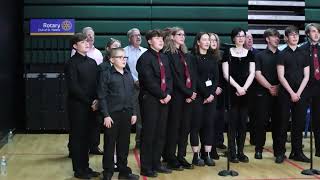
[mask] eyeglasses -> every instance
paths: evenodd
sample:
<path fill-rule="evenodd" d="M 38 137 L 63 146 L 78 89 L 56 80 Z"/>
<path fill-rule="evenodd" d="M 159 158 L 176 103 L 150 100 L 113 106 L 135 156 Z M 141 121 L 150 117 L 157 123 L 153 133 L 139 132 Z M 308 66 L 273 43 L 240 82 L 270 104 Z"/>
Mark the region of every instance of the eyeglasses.
<path fill-rule="evenodd" d="M 175 35 L 179 36 L 185 36 L 185 34 L 181 33 L 179 33 Z"/>
<path fill-rule="evenodd" d="M 111 58 L 115 58 L 127 60 L 129 58 L 126 56 L 114 56 Z"/>

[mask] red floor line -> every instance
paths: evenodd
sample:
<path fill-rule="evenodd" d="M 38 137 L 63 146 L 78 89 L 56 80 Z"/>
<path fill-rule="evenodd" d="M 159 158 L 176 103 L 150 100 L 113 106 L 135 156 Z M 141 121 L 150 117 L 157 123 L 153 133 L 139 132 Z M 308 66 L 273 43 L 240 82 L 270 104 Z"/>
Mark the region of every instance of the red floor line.
<path fill-rule="evenodd" d="M 134 154 L 138 167 L 141 168 L 140 160 L 139 155 L 139 153 L 137 149 L 134 149 Z M 143 176 L 142 175 L 143 179 L 143 180 L 147 180 L 147 177 Z"/>
<path fill-rule="evenodd" d="M 312 177 L 300 177 L 302 178 L 296 177 L 289 177 L 287 178 L 260 178 L 262 179 L 256 178 L 247 178 L 244 180 L 293 180 L 308 179 L 316 179 Z"/>
<path fill-rule="evenodd" d="M 293 162 L 287 159 L 285 159 L 285 163 L 286 162 L 291 165 L 301 170 L 304 170 L 305 168 L 296 163 Z M 271 149 L 265 148 L 264 148 L 266 151 L 273 154 L 273 151 Z M 320 177 L 316 175 L 313 175 L 313 177 L 317 178 L 315 179 L 320 179 Z"/>

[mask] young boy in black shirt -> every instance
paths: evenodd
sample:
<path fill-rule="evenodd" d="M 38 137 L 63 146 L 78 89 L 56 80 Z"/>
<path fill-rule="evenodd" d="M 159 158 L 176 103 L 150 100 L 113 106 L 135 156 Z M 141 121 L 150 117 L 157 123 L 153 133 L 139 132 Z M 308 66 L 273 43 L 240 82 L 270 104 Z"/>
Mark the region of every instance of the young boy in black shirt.
<path fill-rule="evenodd" d="M 281 139 L 279 150 L 279 152 L 276 156 L 275 163 L 282 163 L 286 157 L 285 156 L 285 145 L 287 134 L 287 130 L 291 108 L 292 123 L 291 140 L 291 144 L 292 150 L 289 158 L 297 161 L 306 162 L 310 162 L 310 159 L 306 157 L 303 153 L 302 148 L 302 132 L 304 129 L 307 105 L 306 100 L 306 95 L 305 91 L 304 91 L 309 79 L 309 75 L 310 71 L 309 66 L 308 59 L 306 56 L 305 51 L 298 47 L 299 37 L 299 32 L 297 28 L 293 26 L 288 26 L 285 30 L 285 38 L 287 41 L 287 46 L 284 50 L 279 53 L 277 65 L 277 72 L 279 80 L 281 84 L 279 91 L 279 101 L 281 102 L 280 107 L 281 112 L 280 117 L 279 128 L 281 128 L 281 133 L 278 135 Z"/>
<path fill-rule="evenodd" d="M 277 134 L 280 130 L 277 124 L 278 123 L 279 111 L 278 90 L 279 84 L 276 67 L 277 63 L 277 58 L 279 51 L 277 48 L 280 41 L 280 34 L 277 30 L 273 28 L 268 28 L 264 33 L 264 38 L 267 43 L 267 47 L 265 50 L 261 51 L 255 55 L 255 62 L 256 68 L 255 77 L 257 81 L 254 91 L 254 98 L 256 102 L 255 109 L 256 110 L 255 117 L 255 122 L 253 127 L 255 136 L 255 159 L 262 159 L 263 146 L 265 145 L 266 137 L 266 127 L 271 117 L 272 127 L 272 133 L 273 143 L 274 155 L 277 156 L 279 144 L 278 142 L 279 136 Z"/>
<path fill-rule="evenodd" d="M 165 142 L 168 111 L 168 104 L 171 100 L 172 88 L 172 84 L 171 73 L 168 59 L 166 55 L 161 52 L 164 44 L 162 32 L 159 30 L 151 30 L 146 35 L 146 39 L 149 45 L 149 49 L 141 55 L 137 62 L 136 68 L 139 74 L 140 92 L 139 98 L 140 100 L 142 122 L 141 137 L 141 148 L 140 152 L 141 162 L 141 175 L 152 177 L 156 177 L 158 173 L 171 173 L 171 171 L 162 165 L 160 161 Z"/>
<path fill-rule="evenodd" d="M 70 139 L 72 163 L 75 177 L 82 179 L 88 179 L 99 176 L 99 173 L 92 170 L 89 166 L 89 159 L 88 155 L 89 147 L 89 130 L 90 120 L 94 120 L 94 113 L 97 109 L 96 91 L 97 83 L 97 66 L 96 61 L 88 57 L 86 54 L 89 50 L 89 46 L 86 35 L 77 32 L 71 39 L 70 43 L 76 51 L 75 55 L 71 57 L 69 61 L 66 64 L 65 70 L 68 95 L 68 118 L 70 122 Z"/>
<path fill-rule="evenodd" d="M 116 48 L 111 50 L 110 62 L 114 65 L 108 70 L 103 71 L 100 75 L 98 86 L 98 93 L 100 109 L 104 117 L 103 125 L 105 126 L 104 133 L 104 145 L 103 168 L 104 169 L 103 176 L 103 180 L 111 180 L 114 172 L 114 150 L 116 145 L 117 157 L 117 164 L 119 171 L 119 179 L 125 179 L 138 180 L 139 176 L 132 173 L 131 169 L 127 166 L 128 162 L 127 160 L 130 141 L 130 128 L 132 124 L 135 124 L 137 118 L 135 110 L 133 105 L 134 99 L 133 100 L 134 83 L 133 79 L 129 71 L 125 68 L 126 62 L 125 51 L 121 48 Z"/>

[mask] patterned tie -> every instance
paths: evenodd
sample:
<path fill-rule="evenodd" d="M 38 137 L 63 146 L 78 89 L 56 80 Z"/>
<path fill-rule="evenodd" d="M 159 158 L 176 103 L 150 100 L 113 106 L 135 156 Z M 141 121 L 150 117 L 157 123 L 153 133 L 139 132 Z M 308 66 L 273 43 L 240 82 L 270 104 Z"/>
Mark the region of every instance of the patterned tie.
<path fill-rule="evenodd" d="M 319 66 L 318 55 L 318 51 L 317 46 L 313 46 L 313 55 L 314 71 L 314 76 L 316 80 L 320 80 L 320 75 Z"/>
<path fill-rule="evenodd" d="M 181 62 L 184 66 L 184 72 L 186 80 L 186 86 L 187 88 L 191 88 L 192 84 L 191 80 L 190 75 L 189 69 L 184 57 L 183 53 L 180 51 L 179 52 Z"/>
<path fill-rule="evenodd" d="M 158 51 L 157 56 L 158 61 L 160 68 L 160 75 L 161 81 L 160 86 L 161 84 L 161 89 L 164 93 L 166 90 L 166 79 L 165 72 L 165 68 L 162 62 L 160 57 L 160 53 Z"/>

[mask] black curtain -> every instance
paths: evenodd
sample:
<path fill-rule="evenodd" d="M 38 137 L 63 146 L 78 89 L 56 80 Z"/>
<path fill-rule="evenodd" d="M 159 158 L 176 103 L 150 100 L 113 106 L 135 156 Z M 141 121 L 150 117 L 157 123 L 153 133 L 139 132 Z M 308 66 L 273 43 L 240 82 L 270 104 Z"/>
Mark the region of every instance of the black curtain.
<path fill-rule="evenodd" d="M 23 128 L 24 124 L 24 94 L 23 71 L 23 1 L 19 0 L 8 0 L 0 6 L 0 130 L 2 133 L 14 128 L 16 129 Z"/>

